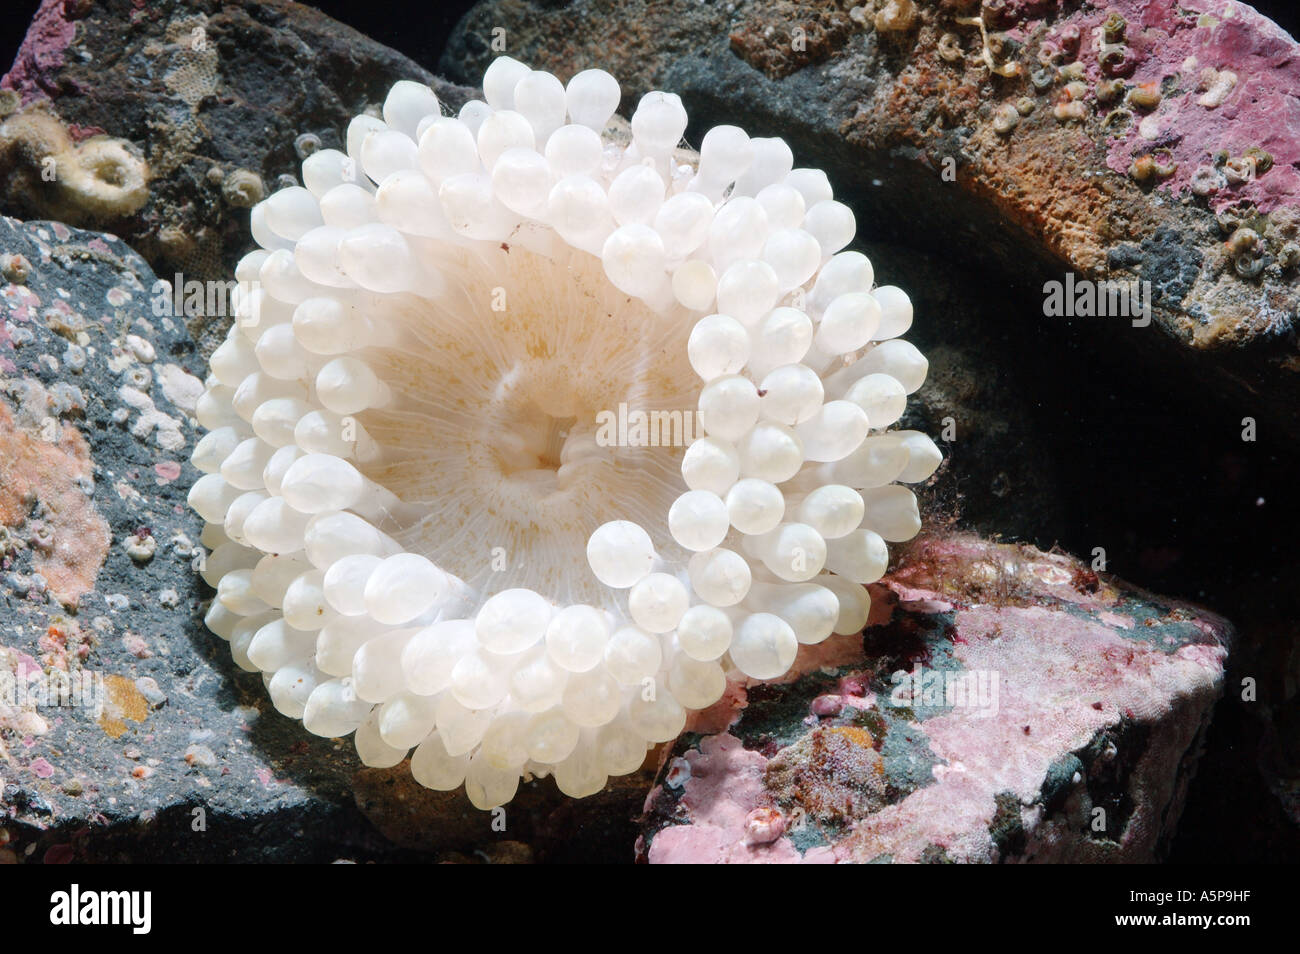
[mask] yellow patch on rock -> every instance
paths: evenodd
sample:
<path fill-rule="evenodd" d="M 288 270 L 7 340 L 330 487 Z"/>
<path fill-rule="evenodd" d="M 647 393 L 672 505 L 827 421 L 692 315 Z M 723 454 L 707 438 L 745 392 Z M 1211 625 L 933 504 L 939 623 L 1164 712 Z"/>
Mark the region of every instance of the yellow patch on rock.
<path fill-rule="evenodd" d="M 149 703 L 137 688 L 131 679 L 118 675 L 106 675 L 104 679 L 105 687 L 105 705 L 98 724 L 110 738 L 117 739 L 128 731 L 127 721 L 143 722 L 149 713 Z"/>

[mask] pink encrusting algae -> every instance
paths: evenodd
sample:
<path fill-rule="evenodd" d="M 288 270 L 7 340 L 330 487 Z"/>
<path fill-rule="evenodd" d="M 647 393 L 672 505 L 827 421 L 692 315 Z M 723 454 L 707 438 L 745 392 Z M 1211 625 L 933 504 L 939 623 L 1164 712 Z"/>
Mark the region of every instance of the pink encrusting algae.
<path fill-rule="evenodd" d="M 887 607 L 889 588 L 901 596 L 884 625 L 869 626 L 863 638 L 835 636 L 821 647 L 843 654 L 826 669 L 802 659 L 781 687 L 747 687 L 699 717 L 715 732 L 673 748 L 647 801 L 641 856 L 651 862 L 864 862 L 868 861 L 1137 860 L 1150 857 L 1180 805 L 1186 777 L 1180 768 L 1221 688 L 1231 630 L 1223 620 L 1190 606 L 1157 604 L 1145 594 L 1107 580 L 1091 595 L 1076 576 L 1045 583 L 1041 566 L 1063 564 L 1064 557 L 984 544 L 988 561 L 1018 562 L 1021 581 L 1007 603 L 963 598 L 943 581 L 973 575 L 974 537 L 932 539 L 916 549 L 920 565 L 904 566 L 872 591 L 875 607 Z M 925 670 L 989 678 L 990 694 L 934 700 L 918 688 L 899 696 L 897 685 Z"/>
<path fill-rule="evenodd" d="M 77 24 L 67 17 L 66 7 L 72 6 L 63 0 L 44 0 L 33 17 L 24 41 L 7 76 L 5 85 L 19 92 L 25 101 L 55 91 L 46 89 L 40 78 L 55 71 L 63 64 L 65 50 L 74 42 Z"/>
<path fill-rule="evenodd" d="M 1246 156 L 1249 149 L 1268 154 L 1268 160 L 1252 162 L 1239 182 L 1232 179 L 1208 200 L 1215 210 L 1244 201 L 1252 202 L 1262 213 L 1293 202 L 1300 191 L 1300 69 L 1293 41 L 1280 27 L 1245 5 L 1227 0 L 1191 0 L 1175 5 L 1137 0 L 1117 0 L 1108 4 L 1086 5 L 1054 22 L 1046 40 L 1064 50 L 1077 31 L 1077 55 L 1090 88 L 1111 76 L 1122 76 L 1126 87 L 1151 90 L 1156 103 L 1149 111 L 1138 105 L 1128 126 L 1117 125 L 1107 151 L 1107 167 L 1127 176 L 1137 158 L 1158 152 L 1161 164 L 1177 166 L 1161 184 L 1181 194 L 1191 190 L 1197 169 Z M 1008 35 L 1026 39 L 1038 24 L 1031 17 Z M 1102 64 L 1102 48 L 1114 48 L 1125 60 L 1119 65 Z M 1110 44 L 1105 36 L 1108 19 L 1111 24 Z"/>

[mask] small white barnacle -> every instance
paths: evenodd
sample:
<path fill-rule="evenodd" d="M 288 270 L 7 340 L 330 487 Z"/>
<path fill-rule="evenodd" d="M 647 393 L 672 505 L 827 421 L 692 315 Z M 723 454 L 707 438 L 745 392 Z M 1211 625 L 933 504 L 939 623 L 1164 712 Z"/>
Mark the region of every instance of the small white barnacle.
<path fill-rule="evenodd" d="M 891 430 L 927 373 L 926 359 L 906 340 L 913 306 L 898 287 L 876 287 L 870 261 L 849 250 L 856 222 L 820 170 L 796 167 L 788 144 L 721 125 L 704 134 L 698 155 L 679 150 L 688 117 L 677 95 L 654 91 L 639 99 L 628 125 L 609 126 L 622 96 L 615 78 L 597 69 L 560 79 L 502 56 L 484 74 L 484 98 L 447 117 L 428 86 L 398 82 L 377 116 L 357 116 L 346 131 L 346 151 L 319 148 L 302 161 L 302 185 L 281 189 L 251 209 L 251 231 L 259 246 L 238 264 L 237 320 L 214 355 L 197 416 L 207 431 L 192 456 L 202 474 L 188 499 L 206 522 L 204 576 L 218 591 L 206 620 L 243 668 L 262 672 L 275 707 L 323 737 L 352 734 L 363 763 L 387 767 L 407 757 L 419 783 L 446 791 L 463 785 L 477 807 L 509 802 L 522 775 L 553 776 L 562 792 L 580 798 L 640 766 L 651 746 L 674 739 L 688 714 L 718 701 L 729 678 L 773 679 L 788 670 L 799 646 L 862 628 L 870 605 L 865 586 L 886 572 L 887 543 L 913 537 L 921 521 L 909 484 L 927 479 L 941 460 L 935 444 L 920 432 Z"/>

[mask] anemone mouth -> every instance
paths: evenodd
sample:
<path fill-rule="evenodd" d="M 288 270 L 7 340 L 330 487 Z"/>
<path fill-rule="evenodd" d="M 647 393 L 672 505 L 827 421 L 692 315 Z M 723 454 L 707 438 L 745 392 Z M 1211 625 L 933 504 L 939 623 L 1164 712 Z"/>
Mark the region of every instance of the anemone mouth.
<path fill-rule="evenodd" d="M 236 323 L 217 352 L 196 415 L 207 431 L 192 457 L 202 474 L 188 497 L 205 522 L 206 578 L 218 591 L 205 620 L 243 668 L 262 673 L 274 706 L 320 736 L 351 736 L 365 765 L 394 766 L 408 756 L 416 781 L 437 790 L 463 787 L 480 809 L 510 801 L 522 777 L 551 775 L 566 795 L 589 796 L 683 731 L 688 713 L 718 701 L 729 680 L 781 677 L 802 646 L 861 629 L 871 604 L 863 586 L 885 573 L 889 542 L 907 540 L 921 527 L 916 498 L 903 484 L 927 479 L 941 458 L 925 434 L 890 429 L 925 376 L 926 360 L 899 336 L 911 325 L 911 304 L 900 289 L 876 286 L 869 260 L 847 251 L 855 222 L 818 170 L 796 169 L 787 144 L 716 126 L 688 162 L 677 151 L 687 116 L 675 95 L 652 91 L 638 104 L 626 136 L 605 129 L 621 97 L 615 79 L 596 70 L 561 81 L 503 56 L 484 75 L 485 98 L 446 118 L 428 87 L 399 82 L 385 101 L 382 119 L 361 115 L 349 125 L 347 152 L 316 150 L 303 161 L 304 186 L 283 189 L 252 208 L 251 230 L 260 247 L 239 263 Z"/>
<path fill-rule="evenodd" d="M 356 418 L 377 447 L 360 471 L 412 507 L 403 523 L 387 528 L 401 544 L 460 577 L 479 595 L 474 610 L 496 592 L 521 587 L 547 594 L 558 603 L 586 603 L 617 611 L 619 595 L 592 577 L 585 554 L 586 541 L 597 527 L 612 520 L 629 519 L 649 528 L 657 550 L 673 563 L 685 556 L 663 526 L 662 516 L 685 488 L 679 468 L 689 438 L 697 392 L 685 351 L 694 316 L 680 305 L 659 312 L 609 285 L 597 257 L 558 243 L 544 255 L 519 243 L 504 243 L 440 261 L 448 290 L 436 300 L 404 298 L 371 306 L 371 322 L 385 324 L 393 344 L 366 350 L 364 358 L 391 390 L 386 405 L 360 412 Z M 616 432 L 621 408 L 670 425 L 644 441 Z"/>

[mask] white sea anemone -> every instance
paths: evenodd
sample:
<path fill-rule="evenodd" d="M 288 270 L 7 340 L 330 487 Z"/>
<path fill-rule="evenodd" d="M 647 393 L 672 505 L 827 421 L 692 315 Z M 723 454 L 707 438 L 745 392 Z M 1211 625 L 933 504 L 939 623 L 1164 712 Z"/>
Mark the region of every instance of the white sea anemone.
<path fill-rule="evenodd" d="M 521 777 L 553 775 L 561 791 L 580 798 L 640 766 L 651 746 L 675 738 L 691 711 L 719 700 L 729 675 L 769 680 L 788 670 L 800 645 L 859 631 L 868 615 L 866 585 L 885 573 L 888 541 L 908 540 L 921 526 L 915 496 L 898 482 L 924 481 L 941 460 L 934 442 L 918 432 L 889 431 L 926 374 L 926 359 L 903 339 L 913 308 L 899 288 L 875 287 L 868 258 L 846 251 L 856 223 L 820 170 L 794 167 L 789 146 L 723 125 L 705 133 L 698 156 L 678 150 L 688 119 L 678 96 L 658 91 L 642 96 L 629 124 L 610 126 L 621 92 L 610 74 L 589 69 L 567 82 L 502 56 L 484 74 L 484 98 L 447 117 L 429 87 L 401 81 L 384 101 L 383 117 L 357 116 L 347 130 L 347 152 L 319 149 L 303 161 L 303 187 L 284 188 L 252 209 L 252 234 L 261 247 L 241 260 L 237 321 L 215 354 L 197 418 L 208 431 L 192 456 L 202 475 L 188 499 L 207 524 L 205 578 L 218 589 L 206 621 L 244 669 L 261 671 L 276 708 L 327 738 L 351 734 L 364 764 L 390 767 L 409 754 L 414 778 L 433 789 L 464 788 L 481 809 L 509 802 Z"/>

